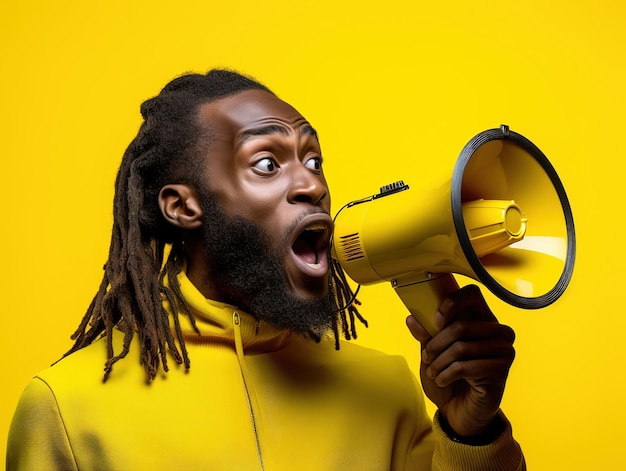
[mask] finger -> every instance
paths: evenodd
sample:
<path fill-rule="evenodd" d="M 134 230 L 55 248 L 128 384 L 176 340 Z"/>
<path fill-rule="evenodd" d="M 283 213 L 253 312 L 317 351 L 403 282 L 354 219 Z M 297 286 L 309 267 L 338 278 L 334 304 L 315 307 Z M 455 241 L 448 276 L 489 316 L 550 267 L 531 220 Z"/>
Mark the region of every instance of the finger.
<path fill-rule="evenodd" d="M 410 314 L 406 319 L 406 324 L 414 338 L 420 342 L 422 347 L 431 340 L 431 336 L 427 331 L 415 317 Z"/>
<path fill-rule="evenodd" d="M 504 344 L 512 346 L 515 339 L 515 332 L 508 326 L 493 322 L 477 321 L 457 321 L 440 332 L 424 346 L 423 353 L 423 360 L 427 363 L 432 363 L 444 353 L 451 349 L 455 345 L 457 345 L 449 354 L 457 353 L 459 358 L 463 358 L 467 354 L 456 350 L 464 347 L 458 345 L 473 345 L 474 355 L 481 355 L 480 351 L 483 351 L 482 355 L 489 355 L 488 350 L 490 345 Z"/>
<path fill-rule="evenodd" d="M 510 344 L 502 342 L 485 344 L 485 342 L 458 342 L 451 347 L 429 364 L 425 374 L 430 378 L 437 380 L 437 384 L 441 382 L 446 385 L 450 383 L 461 379 L 470 380 L 480 377 L 501 376 L 495 366 L 499 366 L 503 369 L 499 371 L 507 374 L 515 357 L 515 348 Z M 491 370 L 480 371 L 475 368 L 482 365 L 486 368 L 495 368 Z"/>
<path fill-rule="evenodd" d="M 489 308 L 478 286 L 476 285 L 468 285 L 448 295 L 443 301 L 439 309 L 439 313 L 442 317 L 444 327 L 458 320 L 480 320 L 497 322 L 496 318 Z"/>
<path fill-rule="evenodd" d="M 500 358 L 479 359 L 454 362 L 445 369 L 432 378 L 439 387 L 446 387 L 460 380 L 464 380 L 476 389 L 481 385 L 485 387 L 504 384 L 508 376 L 511 364 L 508 358 Z"/>

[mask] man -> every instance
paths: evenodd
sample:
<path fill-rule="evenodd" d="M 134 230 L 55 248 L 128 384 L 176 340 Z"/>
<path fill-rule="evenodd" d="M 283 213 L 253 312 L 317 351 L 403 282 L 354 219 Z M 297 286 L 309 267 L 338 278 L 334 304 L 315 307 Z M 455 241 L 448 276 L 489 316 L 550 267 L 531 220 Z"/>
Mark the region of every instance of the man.
<path fill-rule="evenodd" d="M 101 286 L 74 336 L 75 345 L 62 360 L 36 376 L 25 389 L 13 419 L 8 443 L 7 468 L 14 469 L 406 470 L 428 469 L 503 470 L 525 469 L 523 455 L 499 406 L 514 352 L 512 329 L 498 324 L 475 288 L 461 289 L 445 300 L 435 318 L 440 330 L 432 339 L 413 317 L 406 320 L 413 334 L 423 345 L 422 386 L 439 408 L 433 424 L 426 415 L 423 396 L 403 359 L 339 341 L 340 329 L 349 340 L 358 316 L 340 268 L 330 259 L 330 197 L 322 169 L 322 155 L 315 130 L 295 109 L 253 80 L 232 72 L 216 70 L 204 75 L 191 74 L 173 80 L 159 95 L 141 105 L 144 122 L 124 156 L 116 182 L 113 236 Z M 98 370 L 104 364 L 104 383 Z"/>

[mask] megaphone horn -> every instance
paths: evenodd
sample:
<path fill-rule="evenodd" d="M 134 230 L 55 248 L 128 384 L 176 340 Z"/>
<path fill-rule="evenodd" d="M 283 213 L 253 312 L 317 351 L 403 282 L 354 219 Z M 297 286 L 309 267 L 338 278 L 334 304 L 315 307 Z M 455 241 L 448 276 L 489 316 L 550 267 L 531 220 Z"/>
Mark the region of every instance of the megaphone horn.
<path fill-rule="evenodd" d="M 431 334 L 435 333 L 433 317 L 443 298 L 459 286 L 451 274 L 461 274 L 477 280 L 505 302 L 524 309 L 535 309 L 548 306 L 563 294 L 572 276 L 575 256 L 575 234 L 572 212 L 563 186 L 556 172 L 546 157 L 531 141 L 503 126 L 480 133 L 470 140 L 462 150 L 452 173 L 439 180 L 424 179 L 414 188 L 402 181 L 383 186 L 378 194 L 348 203 L 335 216 L 333 255 L 353 281 L 364 285 L 386 281 L 390 282 L 412 315 L 416 316 Z"/>

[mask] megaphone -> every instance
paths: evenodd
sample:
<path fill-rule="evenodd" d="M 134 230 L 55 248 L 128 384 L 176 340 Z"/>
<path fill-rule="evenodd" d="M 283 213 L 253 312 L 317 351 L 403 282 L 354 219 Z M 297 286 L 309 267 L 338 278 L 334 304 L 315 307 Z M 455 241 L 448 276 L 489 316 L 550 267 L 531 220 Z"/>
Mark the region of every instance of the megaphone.
<path fill-rule="evenodd" d="M 461 151 L 452 173 L 439 179 L 425 178 L 422 173 L 418 182 L 398 181 L 382 187 L 379 193 L 347 204 L 336 214 L 332 253 L 349 277 L 361 285 L 389 281 L 409 311 L 433 336 L 435 332 L 434 315 L 444 297 L 459 287 L 453 274 L 465 275 L 481 283 L 506 303 L 525 309 L 537 309 L 550 305 L 563 294 L 572 276 L 576 249 L 573 216 L 564 188 L 555 170 L 541 150 L 526 138 L 503 125 L 499 128 L 483 131 L 470 140 Z"/>

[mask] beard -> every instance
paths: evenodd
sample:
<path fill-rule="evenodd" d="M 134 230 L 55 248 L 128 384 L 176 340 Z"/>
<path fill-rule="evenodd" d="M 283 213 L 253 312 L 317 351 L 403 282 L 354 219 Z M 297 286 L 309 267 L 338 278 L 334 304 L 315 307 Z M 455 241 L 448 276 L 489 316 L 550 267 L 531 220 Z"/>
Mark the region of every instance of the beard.
<path fill-rule="evenodd" d="M 202 197 L 202 207 L 204 215 L 203 237 L 205 244 L 205 255 L 211 281 L 218 285 L 224 302 L 234 305 L 254 316 L 257 320 L 266 322 L 279 329 L 318 339 L 332 327 L 336 317 L 336 304 L 334 292 L 330 284 L 324 297 L 312 299 L 305 299 L 294 294 L 289 285 L 284 272 L 284 259 L 290 248 L 286 242 L 291 231 L 287 230 L 284 237 L 284 250 L 280 251 L 272 248 L 269 235 L 258 225 L 242 217 L 227 217 L 212 195 L 205 193 Z"/>

